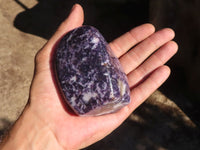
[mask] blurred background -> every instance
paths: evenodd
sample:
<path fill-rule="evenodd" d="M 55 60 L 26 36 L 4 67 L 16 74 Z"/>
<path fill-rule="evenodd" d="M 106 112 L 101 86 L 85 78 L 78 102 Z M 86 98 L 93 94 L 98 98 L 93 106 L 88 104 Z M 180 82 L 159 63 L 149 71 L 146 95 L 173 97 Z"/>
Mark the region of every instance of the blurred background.
<path fill-rule="evenodd" d="M 157 91 L 143 104 L 115 131 L 104 139 L 85 149 L 90 150 L 95 149 L 116 150 L 124 150 L 128 149 L 139 150 L 165 150 L 169 149 L 182 150 L 194 150 L 199 149 L 200 145 L 200 53 L 200 0 L 0 0 L 0 97 L 0 136 L 4 134 L 18 117 L 22 111 L 28 99 L 28 94 L 34 68 L 34 57 L 36 53 L 45 43 L 56 30 L 59 25 L 68 15 L 73 4 L 78 3 L 83 6 L 85 13 L 85 24 L 94 26 L 98 28 L 108 42 L 134 27 L 147 22 L 154 24 L 157 30 L 166 27 L 172 28 L 176 33 L 175 41 L 179 44 L 179 51 L 167 65 L 171 66 L 172 73 L 170 77 L 164 85 Z"/>

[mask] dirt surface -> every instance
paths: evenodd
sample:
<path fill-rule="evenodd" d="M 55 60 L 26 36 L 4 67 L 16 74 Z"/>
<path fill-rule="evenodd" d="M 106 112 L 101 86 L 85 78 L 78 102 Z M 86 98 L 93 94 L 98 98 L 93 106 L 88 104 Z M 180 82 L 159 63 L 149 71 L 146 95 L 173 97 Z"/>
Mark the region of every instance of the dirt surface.
<path fill-rule="evenodd" d="M 11 0 L 0 0 L 0 60 L 0 79 L 1 77 L 0 84 L 0 133 L 2 133 L 5 128 L 15 121 L 20 114 L 24 107 L 28 99 L 29 89 L 34 69 L 34 58 L 36 53 L 42 46 L 46 41 L 45 39 L 29 34 L 24 33 L 18 30 L 14 27 L 13 22 L 17 14 L 24 10 L 21 6 L 18 5 L 15 1 Z M 37 2 L 29 0 L 31 1 L 27 1 L 27 5 L 31 7 Z"/>
<path fill-rule="evenodd" d="M 55 30 L 62 19 L 66 17 L 71 7 L 74 2 L 70 1 L 65 2 L 61 1 L 64 5 L 59 5 L 53 0 L 46 1 L 38 0 L 20 0 L 0 0 L 0 83 L 0 134 L 2 135 L 5 130 L 18 118 L 28 100 L 29 89 L 34 69 L 34 59 L 36 52 L 40 49 Z M 157 91 L 142 105 L 115 131 L 104 139 L 86 149 L 90 150 L 94 149 L 115 150 L 127 150 L 131 149 L 136 150 L 144 150 L 148 149 L 153 150 L 165 150 L 169 149 L 182 150 L 197 150 L 200 146 L 200 136 L 198 119 L 191 119 L 193 116 L 182 108 L 188 108 L 187 105 L 193 110 L 193 104 L 181 97 L 178 102 L 182 104 L 181 108 L 175 104 L 174 101 L 178 97 L 165 86 L 160 88 L 171 97 L 175 99 L 171 100 L 161 92 Z M 112 18 L 115 24 L 118 23 L 118 26 L 112 25 L 113 24 L 109 17 L 103 17 L 108 11 L 104 10 L 100 13 L 92 14 L 87 12 L 97 9 L 102 8 L 99 2 L 97 7 L 95 2 L 90 2 L 88 6 L 86 7 L 84 2 L 82 2 L 86 11 L 86 21 L 92 25 L 94 24 L 104 32 L 109 41 L 125 30 L 128 30 L 130 26 L 135 26 L 146 21 L 145 15 L 140 15 L 141 20 L 132 21 L 127 25 L 120 22 L 114 17 Z M 122 0 L 117 2 L 111 10 L 113 13 L 118 12 L 120 18 L 118 10 L 121 6 L 126 6 L 126 10 L 122 11 L 122 14 L 129 14 L 130 5 L 124 5 L 124 1 Z M 121 17 L 122 21 L 129 20 L 128 16 L 127 18 Z M 164 85 L 173 86 L 173 84 L 168 82 Z M 112 32 L 119 30 L 119 32 L 111 34 Z M 141 5 L 138 3 L 133 3 L 137 6 Z M 112 30 L 111 32 L 107 27 L 108 25 Z M 180 86 L 175 86 L 174 90 Z M 109 2 L 107 7 L 111 6 Z M 101 23 L 103 21 L 109 24 Z M 65 13 L 65 15 L 59 15 Z"/>

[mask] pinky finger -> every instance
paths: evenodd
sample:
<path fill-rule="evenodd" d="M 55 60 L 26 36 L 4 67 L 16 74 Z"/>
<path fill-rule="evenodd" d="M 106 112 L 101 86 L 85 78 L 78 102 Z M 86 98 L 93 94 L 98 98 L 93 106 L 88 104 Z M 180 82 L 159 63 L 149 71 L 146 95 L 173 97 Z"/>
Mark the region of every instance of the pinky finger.
<path fill-rule="evenodd" d="M 131 91 L 131 103 L 127 106 L 128 108 L 129 113 L 130 113 L 134 110 L 146 100 L 150 95 L 166 81 L 170 74 L 170 68 L 167 66 L 161 66 L 151 73 L 151 75 L 143 82 L 137 86 L 133 89 Z"/>

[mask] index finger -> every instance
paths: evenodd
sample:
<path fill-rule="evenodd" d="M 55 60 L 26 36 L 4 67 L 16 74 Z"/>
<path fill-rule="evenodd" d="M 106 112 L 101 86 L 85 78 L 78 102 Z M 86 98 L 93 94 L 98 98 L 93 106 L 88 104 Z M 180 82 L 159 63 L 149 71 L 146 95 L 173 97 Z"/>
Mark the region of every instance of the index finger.
<path fill-rule="evenodd" d="M 145 39 L 149 36 L 155 32 L 155 27 L 151 24 L 147 23 L 134 28 L 121 36 L 118 38 L 109 43 L 110 46 L 112 50 L 116 57 L 120 57 L 121 56 L 138 43 Z"/>

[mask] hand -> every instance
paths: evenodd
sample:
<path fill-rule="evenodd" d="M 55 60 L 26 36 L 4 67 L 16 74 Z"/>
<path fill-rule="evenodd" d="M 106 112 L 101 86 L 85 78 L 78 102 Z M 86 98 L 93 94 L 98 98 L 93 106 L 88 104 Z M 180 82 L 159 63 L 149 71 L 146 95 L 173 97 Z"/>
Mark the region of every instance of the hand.
<path fill-rule="evenodd" d="M 154 33 L 155 30 L 152 24 L 145 24 L 135 28 L 110 43 L 110 46 L 114 53 L 119 59 L 124 70 L 127 75 L 129 84 L 131 91 L 131 103 L 116 113 L 95 117 L 81 117 L 71 114 L 68 109 L 63 105 L 62 100 L 56 87 L 53 76 L 52 77 L 51 53 L 55 46 L 55 45 L 63 35 L 74 28 L 81 26 L 83 22 L 83 11 L 80 5 L 75 5 L 69 16 L 60 26 L 55 34 L 39 52 L 36 57 L 36 64 L 35 73 L 30 91 L 30 98 L 25 110 L 21 117 L 16 124 L 11 132 L 12 137 L 22 136 L 29 140 L 29 145 L 35 146 L 40 143 L 37 148 L 46 145 L 45 148 L 64 149 L 78 149 L 83 148 L 96 142 L 103 138 L 115 129 L 151 94 L 167 79 L 170 73 L 170 68 L 164 65 L 177 51 L 177 44 L 171 40 L 174 38 L 174 32 L 170 29 L 164 29 Z M 30 134 L 25 135 L 20 135 L 17 131 L 21 130 L 24 130 Z M 28 127 L 30 123 L 26 122 L 31 122 L 32 126 Z M 38 131 L 35 134 L 34 131 Z"/>

